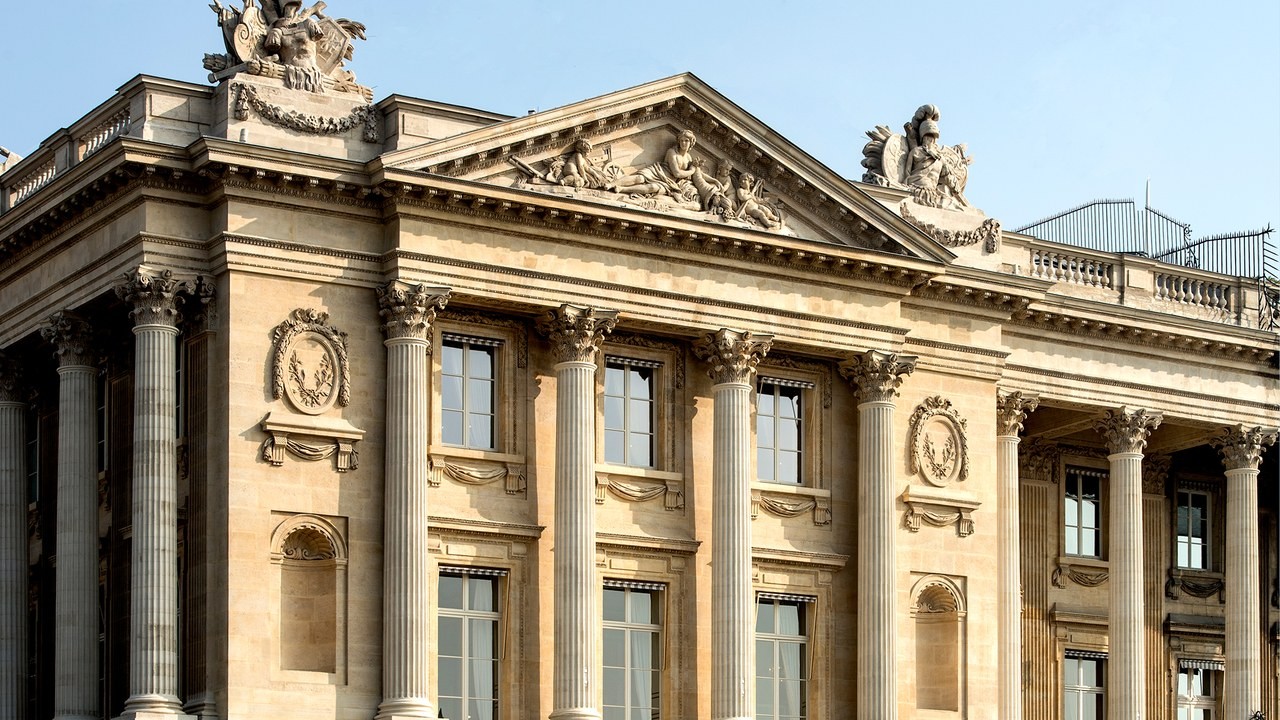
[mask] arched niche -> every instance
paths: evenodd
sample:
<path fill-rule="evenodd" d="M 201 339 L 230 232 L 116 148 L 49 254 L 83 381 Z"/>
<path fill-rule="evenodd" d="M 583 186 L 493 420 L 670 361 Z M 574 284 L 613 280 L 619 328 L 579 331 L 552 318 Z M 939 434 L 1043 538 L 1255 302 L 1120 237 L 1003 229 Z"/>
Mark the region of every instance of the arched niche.
<path fill-rule="evenodd" d="M 323 673 L 325 680 L 345 670 L 346 580 L 347 548 L 345 539 L 337 524 L 328 518 L 309 514 L 294 514 L 286 517 L 273 531 L 271 546 L 271 561 L 277 568 L 274 586 L 277 633 L 278 669 L 286 673 Z"/>
<path fill-rule="evenodd" d="M 966 604 L 963 591 L 953 579 L 938 575 L 929 575 L 920 579 L 913 588 L 911 614 L 914 620 L 916 689 L 916 705 L 917 709 L 960 713 L 963 709 L 964 696 L 963 685 L 966 650 L 965 618 Z"/>

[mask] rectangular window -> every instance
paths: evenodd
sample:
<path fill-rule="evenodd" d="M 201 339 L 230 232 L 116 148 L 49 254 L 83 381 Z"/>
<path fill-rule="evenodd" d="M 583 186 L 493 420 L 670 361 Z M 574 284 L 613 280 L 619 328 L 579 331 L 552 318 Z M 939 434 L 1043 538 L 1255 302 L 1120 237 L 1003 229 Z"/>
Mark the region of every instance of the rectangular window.
<path fill-rule="evenodd" d="M 462 720 L 494 720 L 498 717 L 499 623 L 499 580 L 504 571 L 487 571 L 464 568 L 441 567 L 439 581 L 438 636 L 438 699 L 442 716 Z"/>
<path fill-rule="evenodd" d="M 758 598 L 756 626 L 756 720 L 803 720 L 807 715 L 808 654 L 806 613 L 808 600 L 762 595 Z"/>
<path fill-rule="evenodd" d="M 805 480 L 802 470 L 803 420 L 802 392 L 814 386 L 806 382 L 762 377 L 758 388 L 756 434 L 758 479 L 765 482 L 800 484 Z"/>
<path fill-rule="evenodd" d="M 1090 653 L 1088 657 L 1067 655 L 1064 660 L 1063 699 L 1064 707 L 1063 720 L 1105 720 L 1105 660 Z"/>
<path fill-rule="evenodd" d="M 654 467 L 655 389 L 655 369 L 661 366 L 658 362 L 608 357 L 605 366 L 604 401 L 604 421 L 605 459 L 607 463 L 637 467 Z"/>
<path fill-rule="evenodd" d="M 1217 671 L 1200 667 L 1184 667 L 1179 669 L 1177 695 L 1177 720 L 1215 720 L 1217 704 Z"/>
<path fill-rule="evenodd" d="M 1102 556 L 1101 543 L 1101 480 L 1106 477 L 1106 472 L 1081 468 L 1067 468 L 1066 477 L 1064 517 L 1065 551 L 1067 555 L 1098 558 Z"/>
<path fill-rule="evenodd" d="M 603 720 L 658 720 L 660 716 L 660 672 L 662 661 L 658 600 L 662 586 L 656 584 L 607 581 L 603 597 Z"/>
<path fill-rule="evenodd" d="M 442 442 L 447 445 L 483 450 L 495 450 L 497 446 L 496 429 L 496 353 L 501 341 L 445 334 L 442 341 L 441 408 L 441 422 Z"/>
<path fill-rule="evenodd" d="M 1209 517 L 1210 502 L 1209 495 L 1203 492 L 1179 490 L 1177 494 L 1177 507 L 1176 566 L 1180 568 L 1202 570 L 1210 570 L 1209 537 L 1210 525 Z"/>

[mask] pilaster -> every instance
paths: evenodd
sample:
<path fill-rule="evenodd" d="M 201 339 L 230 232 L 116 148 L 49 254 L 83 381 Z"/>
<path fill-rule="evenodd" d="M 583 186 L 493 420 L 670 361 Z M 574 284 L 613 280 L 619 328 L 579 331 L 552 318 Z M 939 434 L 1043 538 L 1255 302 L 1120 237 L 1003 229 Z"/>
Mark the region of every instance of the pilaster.
<path fill-rule="evenodd" d="M 1109 610 L 1108 717 L 1141 719 L 1145 710 L 1145 650 L 1143 642 L 1144 623 L 1142 473 L 1143 452 L 1150 434 L 1161 422 L 1162 414 L 1120 408 L 1106 411 L 1104 417 L 1095 423 L 1095 428 L 1105 439 L 1110 451 L 1109 538 Z"/>
<path fill-rule="evenodd" d="M 996 421 L 998 503 L 998 604 L 1000 614 L 998 620 L 998 717 L 1002 720 L 1022 720 L 1021 658 L 1021 619 L 1020 564 L 1021 560 L 1018 450 L 1020 433 L 1027 414 L 1038 407 L 1038 397 L 1017 392 L 1000 393 L 997 398 Z"/>
<path fill-rule="evenodd" d="M 65 310 L 52 316 L 40 335 L 53 344 L 58 362 L 59 388 L 57 468 L 56 564 L 55 575 L 54 720 L 96 720 L 99 716 L 98 678 L 99 672 L 98 638 L 99 633 L 97 519 L 98 500 L 95 455 L 96 369 L 89 324 L 81 317 Z"/>
<path fill-rule="evenodd" d="M 594 470 L 595 458 L 595 384 L 596 360 L 603 338 L 616 324 L 617 312 L 566 304 L 549 313 L 538 324 L 539 331 L 550 341 L 556 358 L 556 461 L 554 541 L 554 654 L 552 720 L 596 720 L 601 716 L 597 706 L 599 670 L 595 654 L 598 642 L 600 618 L 596 611 Z"/>
<path fill-rule="evenodd" d="M 751 574 L 751 508 L 752 452 L 751 441 L 752 382 L 758 362 L 771 349 L 771 336 L 722 329 L 694 344 L 694 353 L 709 364 L 708 374 L 713 381 L 713 443 L 712 494 L 713 516 L 712 573 L 712 720 L 752 718 L 755 712 L 755 689 L 754 614 Z"/>
<path fill-rule="evenodd" d="M 1258 501 L 1259 466 L 1263 449 L 1276 442 L 1276 432 L 1257 427 L 1249 428 L 1241 425 L 1221 431 L 1212 441 L 1222 456 L 1227 482 L 1226 557 L 1225 578 L 1228 588 L 1226 595 L 1226 667 L 1223 699 L 1224 717 L 1247 717 L 1262 708 L 1262 676 L 1260 604 Z"/>
<path fill-rule="evenodd" d="M 434 636 L 430 615 L 429 590 L 432 586 L 428 542 L 429 432 L 429 385 L 428 358 L 432 324 L 449 299 L 450 289 L 395 281 L 376 288 L 387 356 L 386 385 L 386 450 L 384 479 L 383 697 L 376 717 L 380 720 L 435 717 L 435 707 L 430 696 L 431 676 L 430 652 Z"/>
<path fill-rule="evenodd" d="M 858 401 L 859 422 L 858 431 L 858 586 L 858 717 L 893 720 L 897 718 L 897 690 L 896 543 L 894 423 L 895 399 L 902 381 L 915 369 L 917 357 L 873 350 L 841 361 L 839 370 L 853 385 Z"/>

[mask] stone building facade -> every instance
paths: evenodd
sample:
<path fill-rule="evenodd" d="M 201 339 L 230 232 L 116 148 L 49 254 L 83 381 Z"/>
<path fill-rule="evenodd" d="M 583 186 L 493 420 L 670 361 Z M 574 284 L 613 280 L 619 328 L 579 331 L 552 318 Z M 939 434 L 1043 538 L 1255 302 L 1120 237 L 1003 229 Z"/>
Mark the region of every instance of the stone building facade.
<path fill-rule="evenodd" d="M 941 145 L 938 109 L 922 106 L 901 134 L 873 129 L 862 183 L 840 177 L 690 74 L 517 118 L 396 95 L 374 104 L 341 59 L 364 29 L 286 4 L 265 17 L 227 10 L 228 54 L 207 57 L 211 87 L 140 76 L 0 177 L 0 716 L 23 718 L 711 718 L 1216 718 L 1277 717 L 1277 336 L 1259 327 L 1258 289 L 1241 279 L 1007 233 L 968 202 L 965 148 Z"/>

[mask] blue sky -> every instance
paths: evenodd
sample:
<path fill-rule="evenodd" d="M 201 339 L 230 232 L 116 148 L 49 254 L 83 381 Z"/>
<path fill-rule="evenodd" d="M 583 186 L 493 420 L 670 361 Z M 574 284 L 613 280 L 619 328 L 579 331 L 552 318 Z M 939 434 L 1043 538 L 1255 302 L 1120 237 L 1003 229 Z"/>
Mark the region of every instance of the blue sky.
<path fill-rule="evenodd" d="M 1195 236 L 1280 224 L 1280 3 L 1270 0 L 1247 2 L 1162 2 L 1074 0 L 1068 3 L 988 2 L 764 2 L 587 2 L 580 0 L 435 2 L 329 0 L 328 14 L 365 22 L 370 39 L 358 44 L 351 68 L 380 98 L 395 93 L 512 114 L 551 108 L 678 73 L 690 71 L 834 170 L 858 179 L 865 131 L 880 123 L 898 129 L 922 103 L 939 105 L 944 143 L 965 142 L 974 158 L 967 197 L 1011 228 L 1095 198 L 1142 198 L 1149 177 L 1153 206 L 1191 225 Z M 6 76 L 0 86 L 0 144 L 23 154 L 103 101 L 139 72 L 204 84 L 203 53 L 222 51 L 221 36 L 205 0 L 78 2 L 55 6 L 8 2 L 0 58 Z"/>

